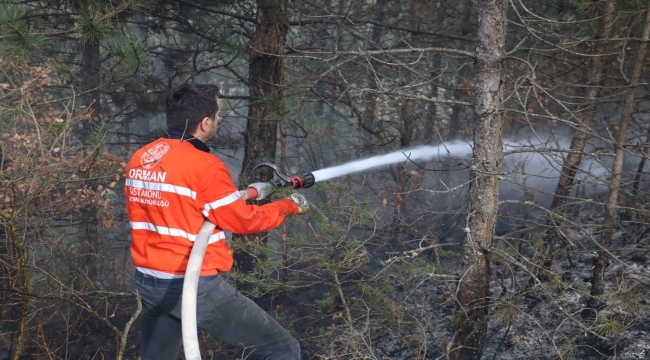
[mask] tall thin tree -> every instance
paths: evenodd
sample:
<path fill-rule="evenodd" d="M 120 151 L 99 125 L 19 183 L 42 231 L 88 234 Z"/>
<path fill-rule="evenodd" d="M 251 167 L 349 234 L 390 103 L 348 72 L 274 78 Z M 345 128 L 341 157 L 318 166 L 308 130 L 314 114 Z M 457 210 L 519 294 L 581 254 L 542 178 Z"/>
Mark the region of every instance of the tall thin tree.
<path fill-rule="evenodd" d="M 250 99 L 246 131 L 244 135 L 244 156 L 240 181 L 247 179 L 251 169 L 256 165 L 265 161 L 274 161 L 276 153 L 278 136 L 278 125 L 284 115 L 284 78 L 283 74 L 285 38 L 288 30 L 287 9 L 287 0 L 260 0 L 257 9 L 257 25 L 255 35 L 249 44 L 249 93 Z M 252 269 L 254 259 L 247 254 L 239 252 L 235 258 L 239 268 L 245 271 Z M 266 232 L 245 237 L 253 241 L 266 241 Z"/>
<path fill-rule="evenodd" d="M 565 205 L 574 183 L 574 179 L 580 164 L 588 137 L 591 132 L 591 125 L 595 117 L 601 80 L 606 60 L 601 55 L 607 46 L 615 18 L 614 14 L 615 8 L 615 0 L 608 0 L 603 7 L 598 9 L 598 15 L 601 16 L 598 41 L 594 46 L 592 52 L 591 65 L 588 75 L 587 83 L 588 87 L 585 99 L 585 108 L 584 115 L 577 120 L 575 133 L 572 139 L 570 151 L 564 160 L 559 180 L 550 207 L 551 212 L 559 210 Z M 552 248 L 558 233 L 553 223 L 554 219 L 549 218 L 546 231 L 543 238 L 543 247 L 542 256 L 544 267 L 548 270 L 552 264 Z"/>
<path fill-rule="evenodd" d="M 283 60 L 285 40 L 288 29 L 286 9 L 287 4 L 286 0 L 261 0 L 258 4 L 258 23 L 255 36 L 249 44 L 249 90 L 250 100 L 245 140 L 244 158 L 242 169 L 242 175 L 246 177 L 253 166 L 262 161 L 270 161 L 275 160 L 278 123 L 284 115 Z"/>
<path fill-rule="evenodd" d="M 462 275 L 458 285 L 457 296 L 456 325 L 451 354 L 451 359 L 480 359 L 487 329 L 489 298 L 490 264 L 489 254 L 493 243 L 498 207 L 499 174 L 502 168 L 503 152 L 502 125 L 503 121 L 502 102 L 502 90 L 504 78 L 504 61 L 506 52 L 507 8 L 508 0 L 480 0 L 478 4 L 478 33 L 475 54 L 475 95 L 473 107 L 474 117 L 474 147 L 471 165 L 466 224 L 462 248 Z"/>
<path fill-rule="evenodd" d="M 592 286 L 588 303 L 588 309 L 601 309 L 605 303 L 602 298 L 605 290 L 604 269 L 609 257 L 609 250 L 611 246 L 613 233 L 618 211 L 618 197 L 621 184 L 627 134 L 627 130 L 634 107 L 636 90 L 639 85 L 640 76 L 646 65 L 645 58 L 648 40 L 650 39 L 650 1 L 648 1 L 646 11 L 644 25 L 641 38 L 637 50 L 632 72 L 629 83 L 629 89 L 626 95 L 622 113 L 614 144 L 615 150 L 614 161 L 609 184 L 609 196 L 605 208 L 605 216 L 598 254 L 594 267 L 592 277 Z"/>

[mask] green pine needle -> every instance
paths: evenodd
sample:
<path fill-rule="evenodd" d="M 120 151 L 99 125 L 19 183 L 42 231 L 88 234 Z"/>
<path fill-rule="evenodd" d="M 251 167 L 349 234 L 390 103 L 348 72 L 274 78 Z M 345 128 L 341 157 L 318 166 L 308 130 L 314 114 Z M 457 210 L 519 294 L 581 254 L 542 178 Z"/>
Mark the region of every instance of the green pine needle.
<path fill-rule="evenodd" d="M 81 35 L 85 42 L 93 43 L 94 44 L 98 43 L 101 39 L 112 31 L 112 27 L 108 18 L 104 16 L 100 9 L 95 8 L 94 6 L 90 6 L 81 14 L 80 27 Z"/>
<path fill-rule="evenodd" d="M 23 17 L 25 12 L 21 6 L 13 4 L 0 5 L 0 36 L 4 41 L 0 42 L 0 55 L 9 58 L 28 58 L 36 51 L 40 48 L 43 38 L 35 34 L 33 27 L 21 18 Z"/>

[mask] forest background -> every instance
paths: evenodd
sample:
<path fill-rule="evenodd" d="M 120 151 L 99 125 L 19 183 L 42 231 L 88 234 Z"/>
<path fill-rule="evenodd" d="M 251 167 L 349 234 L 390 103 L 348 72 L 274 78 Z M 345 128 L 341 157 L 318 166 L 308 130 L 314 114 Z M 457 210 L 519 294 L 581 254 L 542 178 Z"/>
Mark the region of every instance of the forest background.
<path fill-rule="evenodd" d="M 217 83 L 222 89 L 223 123 L 211 148 L 230 168 L 237 185 L 246 187 L 251 166 L 271 160 L 287 173 L 320 169 L 379 154 L 404 151 L 403 162 L 318 183 L 316 187 L 302 191 L 314 210 L 266 234 L 233 238 L 238 252 L 232 283 L 253 298 L 299 339 L 305 359 L 644 359 L 650 355 L 650 316 L 648 309 L 650 246 L 647 161 L 650 142 L 649 62 L 650 1 L 630 0 L 430 0 L 269 0 L 187 1 L 1 0 L 0 13 L 0 359 L 138 359 L 138 301 L 129 290 L 133 270 L 128 251 L 130 241 L 123 194 L 125 162 L 136 149 L 160 136 L 165 131 L 164 98 L 170 87 L 185 82 Z M 203 357 L 213 359 L 241 359 L 239 350 L 201 333 Z M 427 161 L 410 161 L 408 150 L 421 145 L 438 146 Z"/>

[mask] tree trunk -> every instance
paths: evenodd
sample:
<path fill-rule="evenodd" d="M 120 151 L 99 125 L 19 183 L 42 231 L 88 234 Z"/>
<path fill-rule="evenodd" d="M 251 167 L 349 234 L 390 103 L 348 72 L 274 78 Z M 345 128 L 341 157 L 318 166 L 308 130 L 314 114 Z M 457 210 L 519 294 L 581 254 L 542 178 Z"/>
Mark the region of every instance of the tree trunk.
<path fill-rule="evenodd" d="M 462 112 L 463 110 L 463 106 L 458 104 L 451 105 L 452 111 L 450 118 L 449 130 L 447 136 L 443 138 L 445 141 L 449 140 L 462 139 L 466 138 L 467 135 L 464 129 L 469 128 L 469 124 L 465 124 L 465 119 L 461 119 Z M 458 90 L 455 90 L 450 92 L 453 96 L 453 100 L 462 100 L 463 98 L 462 91 Z"/>
<path fill-rule="evenodd" d="M 283 60 L 285 39 L 288 28 L 286 16 L 286 0 L 260 0 L 258 7 L 258 24 L 254 38 L 249 44 L 249 89 L 250 101 L 248 115 L 247 128 L 245 134 L 245 149 L 242 171 L 243 178 L 247 178 L 251 168 L 261 162 L 275 160 L 278 124 L 284 115 L 283 72 Z"/>
<path fill-rule="evenodd" d="M 632 219 L 633 213 L 635 212 L 634 207 L 636 206 L 636 202 L 639 190 L 641 179 L 648 155 L 648 149 L 650 149 L 650 128 L 649 126 L 646 135 L 646 140 L 642 148 L 639 149 L 640 155 L 640 160 L 634 180 L 631 193 L 628 195 L 626 203 L 626 208 L 624 212 L 621 216 L 628 220 Z"/>
<path fill-rule="evenodd" d="M 403 224 L 404 197 L 406 188 L 406 163 L 408 160 L 404 162 L 398 163 L 396 167 L 397 171 L 394 203 L 393 226 Z M 406 149 L 411 146 L 416 122 L 416 113 L 414 110 L 415 104 L 413 100 L 406 100 L 401 110 L 402 126 L 400 133 L 400 145 L 402 149 Z M 412 0 L 411 5 L 411 29 L 418 31 L 421 21 L 420 15 L 420 11 L 423 5 L 421 0 Z M 420 35 L 412 33 L 410 41 L 412 47 L 419 47 L 420 41 Z M 408 74 L 406 78 L 409 85 L 416 81 L 416 75 L 411 71 L 407 70 Z M 394 238 L 399 240 L 399 235 Z M 417 55 L 413 60 L 417 60 Z"/>
<path fill-rule="evenodd" d="M 577 125 L 577 129 L 572 139 L 571 146 L 571 151 L 565 158 L 560 177 L 550 208 L 551 212 L 560 211 L 565 204 L 568 196 L 574 184 L 574 179 L 582 158 L 582 152 L 586 144 L 587 137 L 591 130 L 591 124 L 595 116 L 598 104 L 597 99 L 605 62 L 602 56 L 594 56 L 592 60 L 587 85 L 592 85 L 587 89 L 586 100 L 586 105 L 588 109 Z M 614 19 L 615 1 L 611 0 L 600 10 L 601 22 L 601 27 L 599 35 L 600 42 L 595 45 L 592 54 L 597 55 L 603 53 L 607 45 L 607 40 L 610 36 Z M 544 235 L 542 257 L 544 268 L 550 269 L 552 262 L 552 251 L 554 240 L 559 236 L 553 219 L 547 219 L 547 229 Z"/>
<path fill-rule="evenodd" d="M 278 135 L 278 124 L 284 116 L 283 71 L 283 60 L 285 40 L 288 28 L 286 10 L 287 0 L 260 0 L 258 4 L 258 24 L 255 36 L 249 44 L 249 91 L 250 99 L 246 132 L 244 138 L 244 157 L 240 179 L 240 185 L 247 185 L 250 171 L 254 166 L 262 162 L 275 160 Z M 236 257 L 237 265 L 241 270 L 246 271 L 252 269 L 254 258 L 244 253 L 237 253 Z M 266 241 L 266 232 L 245 237 L 249 241 Z"/>
<path fill-rule="evenodd" d="M 90 121 L 81 122 L 80 136 L 85 146 L 91 147 L 95 145 L 89 139 L 93 133 L 97 129 L 97 125 L 100 121 L 101 116 L 99 88 L 101 84 L 100 65 L 100 40 L 84 40 L 82 43 L 82 62 L 80 75 L 83 94 L 83 104 L 91 110 Z M 101 237 L 98 231 L 97 208 L 90 206 L 86 206 L 83 212 L 83 221 L 88 227 L 88 231 L 85 232 L 84 251 L 85 254 L 80 258 L 82 266 L 87 269 L 88 280 L 98 278 L 97 251 Z M 94 180 L 87 180 L 89 186 L 94 186 Z M 88 176 L 88 172 L 83 175 Z"/>
<path fill-rule="evenodd" d="M 481 359 L 488 318 L 490 265 L 489 254 L 493 241 L 498 209 L 499 174 L 502 168 L 503 151 L 502 132 L 503 115 L 502 108 L 502 85 L 504 77 L 504 60 L 506 48 L 507 10 L 507 0 L 479 0 L 478 5 L 478 34 L 475 55 L 475 96 L 473 108 L 474 114 L 474 148 L 468 196 L 468 212 L 462 248 L 462 257 L 463 271 L 458 291 L 455 332 L 450 355 L 451 359 Z"/>
<path fill-rule="evenodd" d="M 443 121 L 438 115 L 439 109 L 438 104 L 434 102 L 430 102 L 427 106 L 428 113 L 427 115 L 427 119 L 423 127 L 423 139 L 425 144 L 433 144 L 439 142 L 443 135 Z M 442 82 L 440 76 L 444 71 L 441 72 L 439 68 L 441 62 L 436 55 L 434 55 L 433 68 L 430 74 L 431 79 L 436 79 L 431 84 L 431 93 L 430 97 L 437 98 L 440 94 L 439 88 L 436 82 Z M 439 29 L 444 29 L 447 16 L 447 10 L 448 8 L 446 0 L 442 0 L 437 3 L 436 14 L 436 23 Z"/>
<path fill-rule="evenodd" d="M 642 35 L 642 40 L 639 44 L 630 81 L 630 89 L 626 95 L 626 97 L 618 131 L 616 133 L 614 162 L 610 181 L 609 185 L 610 191 L 608 199 L 606 203 L 605 216 L 600 244 L 602 248 L 598 253 L 593 272 L 592 279 L 592 286 L 590 296 L 588 303 L 588 308 L 593 309 L 599 309 L 603 307 L 605 303 L 602 299 L 605 287 L 604 280 L 604 269 L 609 257 L 608 252 L 611 246 L 613 230 L 616 222 L 619 189 L 621 184 L 622 173 L 625 150 L 624 148 L 627 136 L 627 128 L 630 120 L 634 105 L 636 89 L 638 87 L 640 75 L 644 66 L 644 60 L 647 46 L 647 42 L 650 37 L 650 2 L 648 0 L 645 19 Z"/>
<path fill-rule="evenodd" d="M 90 108 L 92 112 L 91 116 L 94 122 L 100 118 L 100 100 L 99 91 L 95 90 L 101 85 L 100 66 L 100 45 L 99 41 L 94 41 L 87 40 L 82 43 L 82 59 L 81 74 L 84 105 Z M 85 139 L 92 131 L 93 127 L 92 122 L 84 124 L 82 132 Z"/>
<path fill-rule="evenodd" d="M 438 105 L 434 102 L 430 102 L 427 106 L 427 111 L 426 120 L 423 126 L 423 140 L 425 144 L 433 144 L 437 142 L 436 140 L 441 139 L 438 135 L 442 127 L 442 123 L 441 119 L 437 117 L 438 109 Z M 433 98 L 437 98 L 439 95 L 439 88 L 435 83 L 431 83 L 431 89 L 430 96 Z M 438 78 L 439 75 L 436 68 L 431 73 L 431 78 Z"/>
<path fill-rule="evenodd" d="M 378 115 L 377 102 L 377 92 L 369 91 L 363 94 L 364 101 L 367 105 L 360 126 L 360 130 L 363 136 L 368 142 L 372 142 L 372 135 L 378 129 L 375 129 L 375 120 Z M 368 47 L 369 50 L 375 50 L 380 48 L 378 45 L 381 39 L 382 31 L 382 27 L 378 25 L 373 25 L 373 29 L 371 34 L 370 43 Z M 384 10 L 386 0 L 377 0 L 377 4 L 374 8 L 373 20 L 378 24 L 384 22 L 385 8 Z M 379 89 L 378 80 L 374 72 L 370 69 L 367 70 L 369 86 L 373 91 Z"/>

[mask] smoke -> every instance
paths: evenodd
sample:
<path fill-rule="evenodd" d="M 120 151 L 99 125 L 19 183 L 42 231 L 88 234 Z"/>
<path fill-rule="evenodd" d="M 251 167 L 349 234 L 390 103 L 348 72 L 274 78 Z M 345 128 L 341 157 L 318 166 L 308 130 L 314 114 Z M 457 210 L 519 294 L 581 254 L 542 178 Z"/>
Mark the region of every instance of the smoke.
<path fill-rule="evenodd" d="M 503 198 L 521 198 L 525 192 L 533 197 L 541 206 L 546 206 L 555 190 L 561 173 L 564 160 L 571 145 L 572 133 L 570 129 L 555 128 L 551 131 L 520 132 L 517 138 L 504 141 L 504 151 L 506 155 L 503 162 L 500 191 Z M 474 143 L 461 140 L 454 140 L 431 146 L 421 146 L 406 150 L 400 150 L 319 170 L 313 172 L 316 183 L 347 175 L 402 162 L 415 162 L 424 167 L 422 162 L 429 161 L 440 162 L 446 173 L 445 186 L 452 187 L 467 181 L 467 168 L 463 166 L 446 169 L 442 159 L 469 159 L 472 155 Z M 582 196 L 590 197 L 607 190 L 613 161 L 610 144 L 598 139 L 592 138 L 584 149 L 585 153 L 575 176 L 573 195 L 579 190 Z M 625 154 L 625 171 L 635 171 L 641 158 L 633 154 Z M 438 176 L 434 172 L 425 175 L 435 182 L 428 185 L 435 187 Z M 457 175 L 451 176 L 451 171 Z M 641 137 L 640 142 L 646 141 Z"/>
<path fill-rule="evenodd" d="M 541 194 L 539 199 L 541 203 L 547 202 L 541 199 L 553 193 L 560 175 L 563 163 L 563 156 L 570 147 L 571 136 L 556 132 L 552 135 L 538 132 L 532 137 L 521 134 L 519 138 L 504 142 L 504 152 L 509 153 L 504 159 L 502 174 L 501 194 L 507 197 L 519 197 L 523 191 L 533 191 Z M 434 146 L 422 146 L 371 157 L 366 159 L 352 161 L 344 164 L 319 170 L 313 172 L 316 182 L 328 180 L 347 175 L 402 162 L 413 162 L 447 158 L 460 159 L 466 159 L 472 157 L 473 147 L 472 141 L 454 140 Z M 611 158 L 597 158 L 585 156 L 581 162 L 576 178 L 584 186 L 589 185 L 592 192 L 605 190 L 607 178 L 610 173 Z M 584 149 L 588 152 L 594 150 L 593 144 Z"/>
<path fill-rule="evenodd" d="M 504 145 L 504 151 L 512 152 L 504 158 L 503 175 L 503 180 L 501 184 L 501 194 L 508 198 L 518 198 L 517 193 L 528 192 L 543 206 L 549 205 L 550 199 L 557 185 L 568 149 L 570 149 L 571 137 L 567 135 L 557 133 L 552 136 L 548 134 L 538 133 L 534 138 L 521 138 Z M 585 155 L 581 162 L 575 176 L 574 185 L 581 187 L 586 195 L 607 190 L 607 183 L 613 158 L 600 156 L 596 157 Z M 596 147 L 593 143 L 584 148 L 586 152 L 593 152 Z"/>

